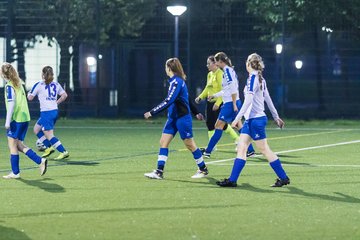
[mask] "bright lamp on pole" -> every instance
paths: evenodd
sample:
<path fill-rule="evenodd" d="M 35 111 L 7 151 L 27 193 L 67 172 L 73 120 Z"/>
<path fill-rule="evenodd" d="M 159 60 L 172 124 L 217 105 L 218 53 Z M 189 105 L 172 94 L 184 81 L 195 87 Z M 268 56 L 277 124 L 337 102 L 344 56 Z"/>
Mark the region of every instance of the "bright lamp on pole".
<path fill-rule="evenodd" d="M 179 16 L 181 16 L 187 9 L 187 7 L 185 6 L 168 6 L 167 9 L 167 11 L 171 13 L 175 18 L 175 26 L 174 43 L 174 57 L 178 57 L 179 53 L 178 46 L 178 26 Z"/>
<path fill-rule="evenodd" d="M 296 59 L 295 64 L 296 69 L 300 70 L 303 66 L 303 61 L 299 60 L 297 60 Z"/>
<path fill-rule="evenodd" d="M 275 49 L 277 54 L 281 54 L 283 49 L 283 45 L 281 44 L 276 44 Z"/>

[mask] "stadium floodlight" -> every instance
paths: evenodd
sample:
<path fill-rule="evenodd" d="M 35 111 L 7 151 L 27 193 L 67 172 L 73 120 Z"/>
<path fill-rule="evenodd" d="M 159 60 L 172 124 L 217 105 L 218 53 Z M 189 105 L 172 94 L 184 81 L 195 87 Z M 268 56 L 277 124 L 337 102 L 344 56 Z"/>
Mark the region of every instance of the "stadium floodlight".
<path fill-rule="evenodd" d="M 328 33 L 332 33 L 333 31 L 331 28 L 324 26 L 322 27 L 322 31 L 324 31 Z"/>
<path fill-rule="evenodd" d="M 276 44 L 275 49 L 277 54 L 281 54 L 283 49 L 283 45 L 281 44 Z"/>
<path fill-rule="evenodd" d="M 301 69 L 303 65 L 303 61 L 299 60 L 297 60 L 296 59 L 295 64 L 296 69 L 300 70 Z"/>
<path fill-rule="evenodd" d="M 187 9 L 187 7 L 185 6 L 168 6 L 167 9 L 167 11 L 171 13 L 174 16 L 181 16 Z"/>
<path fill-rule="evenodd" d="M 90 56 L 86 58 L 87 65 L 90 67 L 95 66 L 97 62 L 95 57 L 91 56 Z"/>
<path fill-rule="evenodd" d="M 181 16 L 187 9 L 187 7 L 185 6 L 168 6 L 167 9 L 167 11 L 171 13 L 175 18 L 175 26 L 174 43 L 174 57 L 178 57 L 179 53 L 178 55 L 178 26 L 179 16 Z"/>

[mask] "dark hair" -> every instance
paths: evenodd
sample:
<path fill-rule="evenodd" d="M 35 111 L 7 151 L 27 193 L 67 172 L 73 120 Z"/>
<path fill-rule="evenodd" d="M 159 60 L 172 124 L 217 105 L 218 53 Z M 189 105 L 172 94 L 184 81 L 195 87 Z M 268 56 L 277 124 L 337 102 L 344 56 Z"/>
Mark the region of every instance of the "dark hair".
<path fill-rule="evenodd" d="M 208 56 L 207 60 L 208 59 L 212 62 L 214 63 L 215 62 L 215 58 L 214 55 L 212 55 Z"/>
<path fill-rule="evenodd" d="M 45 81 L 46 86 L 47 85 L 50 84 L 53 80 L 54 79 L 54 75 L 52 67 L 48 66 L 45 66 L 42 70 L 43 77 Z"/>
<path fill-rule="evenodd" d="M 186 76 L 184 72 L 183 68 L 178 58 L 171 58 L 166 61 L 166 65 L 175 75 L 179 76 L 185 80 L 186 80 Z"/>
<path fill-rule="evenodd" d="M 221 61 L 225 63 L 227 65 L 231 67 L 233 67 L 233 66 L 230 59 L 224 52 L 220 52 L 216 53 L 214 57 L 216 61 Z"/>

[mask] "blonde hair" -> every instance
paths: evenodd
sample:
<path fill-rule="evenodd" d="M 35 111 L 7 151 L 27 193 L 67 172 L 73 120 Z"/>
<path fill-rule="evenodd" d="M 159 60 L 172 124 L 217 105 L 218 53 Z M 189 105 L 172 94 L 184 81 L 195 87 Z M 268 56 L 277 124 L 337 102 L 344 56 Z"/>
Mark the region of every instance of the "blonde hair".
<path fill-rule="evenodd" d="M 20 88 L 21 84 L 23 83 L 21 79 L 20 79 L 17 71 L 16 70 L 10 63 L 4 62 L 1 67 L 1 76 L 5 79 L 12 82 L 12 83 L 15 88 Z"/>
<path fill-rule="evenodd" d="M 54 75 L 52 67 L 48 66 L 45 66 L 42 70 L 43 77 L 45 81 L 46 86 L 47 85 L 50 84 L 53 80 L 54 79 Z"/>
<path fill-rule="evenodd" d="M 260 84 L 260 88 L 262 91 L 262 84 L 263 78 L 262 73 L 265 67 L 265 65 L 263 61 L 261 56 L 260 55 L 256 53 L 253 53 L 248 56 L 247 63 L 252 69 L 258 71 L 259 78 Z"/>
<path fill-rule="evenodd" d="M 179 76 L 185 80 L 186 80 L 186 76 L 185 74 L 182 66 L 181 63 L 178 58 L 171 58 L 166 61 L 166 65 L 175 75 Z"/>

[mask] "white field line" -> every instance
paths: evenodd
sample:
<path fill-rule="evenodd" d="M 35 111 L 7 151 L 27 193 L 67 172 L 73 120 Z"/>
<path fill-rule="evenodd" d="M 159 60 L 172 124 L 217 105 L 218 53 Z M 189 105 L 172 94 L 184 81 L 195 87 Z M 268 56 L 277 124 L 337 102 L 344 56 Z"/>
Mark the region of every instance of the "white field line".
<path fill-rule="evenodd" d="M 283 166 L 290 167 L 345 167 L 356 168 L 360 168 L 360 165 L 349 165 L 325 164 L 286 164 L 282 163 Z M 269 164 L 267 163 L 246 163 L 246 166 L 269 166 Z M 232 163 L 217 163 L 213 165 L 222 166 L 231 166 L 234 164 Z M 207 164 L 209 164 L 208 162 Z"/>
<path fill-rule="evenodd" d="M 316 149 L 331 147 L 339 146 L 344 145 L 360 143 L 360 140 L 353 140 L 355 141 L 344 142 L 332 144 L 322 145 L 310 147 L 305 148 L 301 148 L 297 149 L 287 150 L 276 152 L 274 153 L 278 154 L 295 152 L 311 150 Z M 234 158 L 230 158 L 232 159 L 227 159 L 212 161 L 208 161 L 205 163 L 209 164 L 213 164 L 230 161 L 234 160 Z M 255 155 L 258 156 L 262 156 L 260 155 Z"/>

